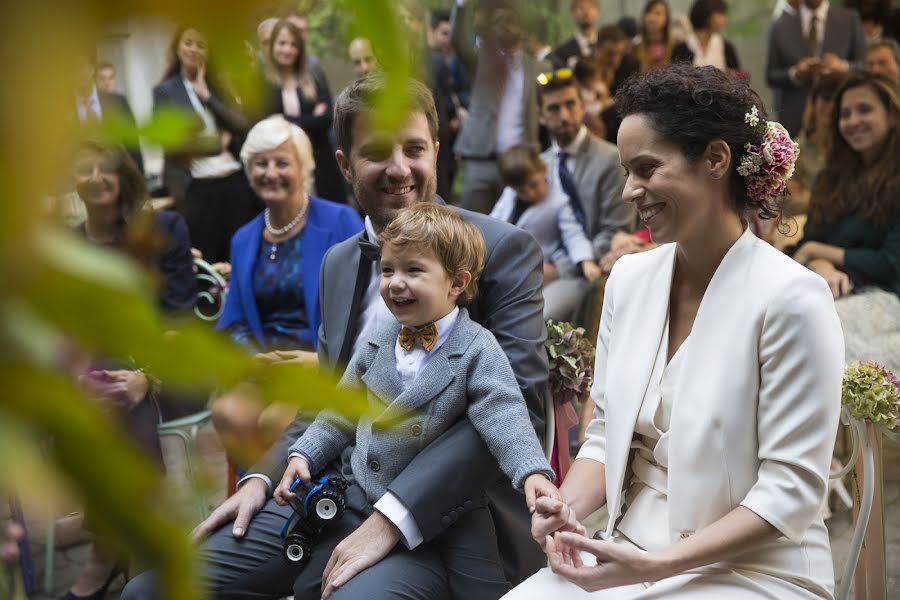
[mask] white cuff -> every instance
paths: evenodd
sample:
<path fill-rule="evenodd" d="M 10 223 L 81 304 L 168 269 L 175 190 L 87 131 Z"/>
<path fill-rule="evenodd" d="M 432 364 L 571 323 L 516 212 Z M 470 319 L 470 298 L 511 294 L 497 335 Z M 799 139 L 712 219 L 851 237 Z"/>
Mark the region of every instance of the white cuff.
<path fill-rule="evenodd" d="M 374 508 L 381 513 L 397 527 L 400 532 L 402 541 L 407 548 L 411 550 L 422 543 L 423 537 L 411 513 L 405 506 L 392 492 L 388 491 L 375 503 Z"/>
<path fill-rule="evenodd" d="M 246 475 L 237 482 L 236 488 L 240 486 L 247 481 L 252 478 L 258 478 L 262 480 L 266 483 L 267 487 L 267 494 L 270 495 L 273 493 L 271 479 L 267 476 L 263 474 L 257 473 L 251 473 Z"/>

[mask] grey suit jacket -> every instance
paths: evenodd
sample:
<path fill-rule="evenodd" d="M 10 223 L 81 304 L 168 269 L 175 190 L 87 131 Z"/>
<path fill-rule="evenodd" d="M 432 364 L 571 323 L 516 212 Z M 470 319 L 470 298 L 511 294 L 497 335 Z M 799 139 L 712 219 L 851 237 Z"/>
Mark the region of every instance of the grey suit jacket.
<path fill-rule="evenodd" d="M 417 377 L 404 388 L 397 370 L 395 348 L 401 325 L 395 320 L 384 325 L 359 347 L 343 376 L 340 386 L 368 390 L 370 416 L 360 420 L 356 426 L 338 411 L 324 410 L 289 450 L 305 457 L 314 473 L 322 470 L 346 448 L 356 443 L 351 458 L 353 476 L 373 504 L 384 495 L 388 486 L 422 450 L 463 416 L 467 416 L 516 488 L 521 490 L 526 476 L 538 472 L 554 477 L 529 420 L 527 409 L 508 361 L 491 333 L 470 319 L 463 307 L 447 338 L 423 366 Z"/>
<path fill-rule="evenodd" d="M 594 260 L 594 251 L 591 243 L 587 238 L 571 207 L 570 200 L 561 190 L 550 188 L 547 199 L 526 208 L 514 224 L 532 235 L 541 247 L 544 254 L 544 262 L 554 263 L 566 257 L 572 265 L 588 260 Z M 516 193 L 512 188 L 506 187 L 489 215 L 504 222 L 509 222 L 516 204 Z"/>
<path fill-rule="evenodd" d="M 483 440 L 467 419 L 462 419 L 446 433 L 422 450 L 388 488 L 411 512 L 425 541 L 431 541 L 473 507 L 487 490 L 507 578 L 514 583 L 520 582 L 545 565 L 546 558 L 530 537 L 530 516 L 522 499 L 504 476 Z M 459 210 L 460 215 L 479 229 L 484 237 L 487 250 L 485 268 L 479 280 L 479 295 L 467 309 L 469 317 L 493 333 L 513 368 L 536 431 L 543 432 L 548 372 L 547 354 L 543 346 L 547 329 L 543 320 L 542 257 L 539 247 L 530 235 L 511 225 L 471 211 Z M 349 362 L 351 348 L 359 330 L 359 302 L 369 284 L 372 262 L 362 260 L 357 236 L 332 247 L 324 257 L 320 273 L 320 304 L 322 312 L 318 349 L 321 369 L 341 368 Z M 250 473 L 267 475 L 273 481 L 280 480 L 287 465 L 288 448 L 306 429 L 309 421 L 297 418 Z"/>
<path fill-rule="evenodd" d="M 807 83 L 793 81 L 789 74 L 790 69 L 808 55 L 807 41 L 803 34 L 800 14 L 783 12 L 772 24 L 769 34 L 769 48 L 766 69 L 766 78 L 768 85 L 778 92 L 776 110 L 779 120 L 792 136 L 798 133 L 801 126 L 808 90 Z M 856 66 L 860 66 L 865 57 L 866 41 L 860 18 L 855 11 L 832 4 L 828 10 L 822 42 L 821 54 L 832 53 Z"/>
<path fill-rule="evenodd" d="M 471 32 L 468 26 L 467 7 L 454 7 L 452 37 L 453 45 L 460 61 L 470 72 L 475 74 L 469 107 L 469 114 L 454 145 L 454 151 L 464 158 L 489 159 L 496 155 L 497 127 L 499 106 L 498 97 L 498 87 L 502 82 L 493 68 L 486 68 L 491 62 L 483 45 L 477 52 L 471 44 Z M 523 136 L 521 143 L 537 144 L 539 127 L 536 79 L 539 74 L 552 68 L 551 62 L 539 61 L 525 50 L 523 56 L 524 84 L 522 102 Z"/>
<path fill-rule="evenodd" d="M 632 231 L 635 225 L 635 213 L 633 205 L 624 203 L 622 196 L 625 180 L 624 173 L 616 146 L 588 132 L 574 154 L 575 166 L 573 174 L 581 203 L 585 213 L 588 235 L 591 239 L 596 259 L 601 258 L 609 249 L 613 234 L 620 230 Z M 557 173 L 559 168 L 559 156 L 550 148 L 541 155 L 551 173 Z"/>

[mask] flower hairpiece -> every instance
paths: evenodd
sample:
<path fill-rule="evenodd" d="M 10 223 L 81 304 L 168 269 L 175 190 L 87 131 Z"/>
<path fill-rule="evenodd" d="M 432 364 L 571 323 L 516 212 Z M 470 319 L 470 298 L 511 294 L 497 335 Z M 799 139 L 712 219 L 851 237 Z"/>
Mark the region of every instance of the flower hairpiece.
<path fill-rule="evenodd" d="M 741 159 L 737 172 L 745 178 L 749 198 L 752 203 L 759 204 L 784 194 L 788 179 L 792 176 L 799 151 L 799 147 L 780 123 L 772 121 L 761 121 L 758 108 L 755 104 L 749 113 L 745 113 L 745 122 L 757 133 L 762 135 L 762 141 L 758 146 L 750 143 L 745 145 L 746 153 Z"/>

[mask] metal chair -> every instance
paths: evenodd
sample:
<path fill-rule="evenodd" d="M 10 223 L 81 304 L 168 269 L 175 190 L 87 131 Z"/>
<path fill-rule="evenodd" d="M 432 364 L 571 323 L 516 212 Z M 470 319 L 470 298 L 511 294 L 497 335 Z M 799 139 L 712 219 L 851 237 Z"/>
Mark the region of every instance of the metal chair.
<path fill-rule="evenodd" d="M 203 487 L 198 480 L 197 455 L 197 440 L 200 427 L 211 419 L 211 411 L 205 410 L 188 416 L 159 423 L 158 428 L 159 437 L 173 436 L 181 439 L 185 449 L 186 460 L 190 482 L 197 504 L 198 511 L 202 521 L 206 519 L 209 513 L 207 497 Z"/>
<path fill-rule="evenodd" d="M 195 315 L 203 321 L 216 321 L 222 313 L 227 292 L 227 283 L 223 276 L 204 260 L 195 257 L 194 262 L 198 291 L 194 311 Z"/>

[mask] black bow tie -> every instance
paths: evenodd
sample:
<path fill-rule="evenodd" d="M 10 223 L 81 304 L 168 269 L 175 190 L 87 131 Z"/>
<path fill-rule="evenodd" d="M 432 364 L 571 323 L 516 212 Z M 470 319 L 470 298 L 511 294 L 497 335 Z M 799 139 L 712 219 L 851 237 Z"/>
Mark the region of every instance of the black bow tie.
<path fill-rule="evenodd" d="M 380 251 L 379 246 L 371 242 L 365 237 L 361 236 L 358 240 L 358 243 L 362 256 L 371 261 L 377 261 L 380 257 Z"/>

